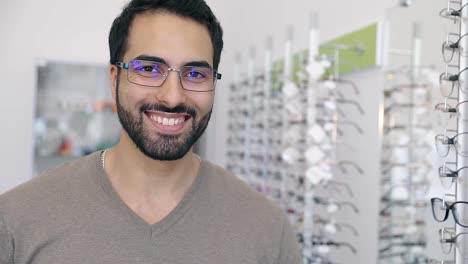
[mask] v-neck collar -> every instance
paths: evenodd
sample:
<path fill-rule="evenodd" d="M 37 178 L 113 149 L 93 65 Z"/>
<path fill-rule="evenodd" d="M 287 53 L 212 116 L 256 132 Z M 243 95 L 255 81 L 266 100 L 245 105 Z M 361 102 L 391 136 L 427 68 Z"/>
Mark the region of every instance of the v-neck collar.
<path fill-rule="evenodd" d="M 177 206 L 165 217 L 161 220 L 153 224 L 149 224 L 133 211 L 120 197 L 112 185 L 101 164 L 100 156 L 101 152 L 96 152 L 96 165 L 99 166 L 97 179 L 104 194 L 113 207 L 117 208 L 121 212 L 122 216 L 127 218 L 134 224 L 150 232 L 152 238 L 153 238 L 165 232 L 172 226 L 177 223 L 184 214 L 190 209 L 200 190 L 204 177 L 204 168 L 206 165 L 204 161 L 201 161 L 198 173 L 194 181 L 189 189 Z"/>

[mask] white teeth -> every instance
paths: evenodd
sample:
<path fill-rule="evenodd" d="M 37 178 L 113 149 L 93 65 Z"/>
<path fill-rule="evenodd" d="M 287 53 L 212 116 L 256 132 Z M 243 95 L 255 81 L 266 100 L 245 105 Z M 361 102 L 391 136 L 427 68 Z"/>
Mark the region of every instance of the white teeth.
<path fill-rule="evenodd" d="M 156 122 L 160 124 L 162 124 L 166 126 L 172 126 L 177 125 L 184 122 L 185 120 L 185 118 L 177 118 L 179 119 L 171 118 L 165 118 L 158 116 L 154 115 L 150 115 L 150 118 Z"/>

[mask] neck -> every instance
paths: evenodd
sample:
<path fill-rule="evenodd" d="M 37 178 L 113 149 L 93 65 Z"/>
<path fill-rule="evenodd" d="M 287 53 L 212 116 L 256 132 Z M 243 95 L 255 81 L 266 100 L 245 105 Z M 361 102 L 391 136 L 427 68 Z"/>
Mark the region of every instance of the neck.
<path fill-rule="evenodd" d="M 171 196 L 182 197 L 188 190 L 197 176 L 200 165 L 200 159 L 190 150 L 182 159 L 171 161 L 166 161 L 154 160 L 141 152 L 134 144 L 125 132 L 123 132 L 119 143 L 107 152 L 105 159 L 105 171 L 116 191 L 127 196 L 139 196 L 154 197 Z"/>

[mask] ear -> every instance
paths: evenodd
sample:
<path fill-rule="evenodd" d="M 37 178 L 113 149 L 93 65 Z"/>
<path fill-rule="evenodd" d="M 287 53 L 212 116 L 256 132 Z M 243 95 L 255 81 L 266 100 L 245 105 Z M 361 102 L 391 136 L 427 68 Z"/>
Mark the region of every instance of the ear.
<path fill-rule="evenodd" d="M 111 64 L 109 68 L 110 77 L 111 87 L 112 99 L 113 97 L 114 102 L 116 102 L 117 84 L 118 79 L 116 78 L 120 77 L 118 75 L 118 70 L 117 66 Z"/>

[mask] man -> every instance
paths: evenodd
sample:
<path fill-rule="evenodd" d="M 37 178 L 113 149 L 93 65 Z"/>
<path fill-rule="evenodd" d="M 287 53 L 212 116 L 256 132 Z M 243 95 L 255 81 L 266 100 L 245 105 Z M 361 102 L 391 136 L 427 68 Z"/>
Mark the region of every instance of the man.
<path fill-rule="evenodd" d="M 213 105 L 216 80 L 222 77 L 217 71 L 223 44 L 221 27 L 204 0 L 133 0 L 114 21 L 109 35 L 111 90 L 117 105 L 118 115 L 123 128 L 119 143 L 114 147 L 62 165 L 0 196 L 0 264 L 52 263 L 83 264 L 121 263 L 196 264 L 300 264 L 299 250 L 289 223 L 280 210 L 223 169 L 207 161 L 202 161 L 192 151 L 192 146 L 204 131 L 209 121 Z"/>

